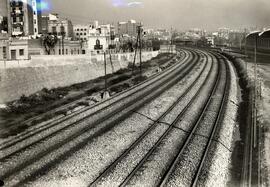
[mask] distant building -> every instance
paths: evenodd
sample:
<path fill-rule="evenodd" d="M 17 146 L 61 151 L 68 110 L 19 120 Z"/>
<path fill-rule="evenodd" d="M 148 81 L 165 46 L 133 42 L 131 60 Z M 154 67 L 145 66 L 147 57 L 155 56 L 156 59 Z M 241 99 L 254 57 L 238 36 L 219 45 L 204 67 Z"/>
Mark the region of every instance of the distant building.
<path fill-rule="evenodd" d="M 134 20 L 130 20 L 127 22 L 118 22 L 117 29 L 117 34 L 120 35 L 124 35 L 126 34 L 130 36 L 136 36 L 137 34 L 137 26 L 141 25 L 139 24 L 141 23 L 136 23 L 136 21 Z"/>
<path fill-rule="evenodd" d="M 160 48 L 159 53 L 174 53 L 175 55 L 176 51 L 176 46 L 174 45 L 160 45 Z"/>
<path fill-rule="evenodd" d="M 109 24 L 106 24 L 102 25 L 94 25 L 90 26 L 90 27 L 88 35 L 88 39 L 87 45 L 88 49 L 88 53 L 101 53 L 101 52 L 109 49 L 109 46 L 114 46 L 115 44 L 115 28 L 113 25 Z"/>
<path fill-rule="evenodd" d="M 230 45 L 230 46 L 235 47 L 239 47 L 241 49 L 244 45 L 244 41 L 245 43 L 244 39 L 246 35 L 246 33 L 244 32 L 235 31 L 231 31 L 229 34 L 228 41 Z"/>
<path fill-rule="evenodd" d="M 4 34 L 0 33 L 0 60 L 3 60 L 8 59 L 8 53 L 9 39 L 8 34 Z"/>
<path fill-rule="evenodd" d="M 91 25 L 74 25 L 74 37 L 76 40 L 87 41 L 88 39 L 89 27 L 90 29 Z"/>
<path fill-rule="evenodd" d="M 8 0 L 0 0 L 0 33 L 10 33 L 11 28 L 10 19 L 10 1 Z"/>
<path fill-rule="evenodd" d="M 208 43 L 212 48 L 215 44 L 214 41 L 214 37 L 212 36 L 207 36 L 205 37 L 207 41 L 207 45 Z"/>
<path fill-rule="evenodd" d="M 37 7 L 39 6 L 37 6 L 40 2 L 40 0 L 24 0 L 26 1 L 20 0 L 12 0 L 10 1 L 11 19 L 11 34 L 14 36 L 23 36 L 36 35 L 40 33 L 41 25 L 41 12 Z"/>
<path fill-rule="evenodd" d="M 41 33 L 43 34 L 47 34 L 48 32 L 48 28 L 49 16 L 42 16 L 41 19 Z"/>
<path fill-rule="evenodd" d="M 219 28 L 218 31 L 218 37 L 228 40 L 229 38 L 230 29 L 228 28 Z"/>
<path fill-rule="evenodd" d="M 48 27 L 48 33 L 52 34 L 56 34 L 58 36 L 64 36 L 64 38 L 73 38 L 73 26 L 71 21 L 67 19 L 60 19 L 57 14 L 49 14 Z"/>
<path fill-rule="evenodd" d="M 28 40 L 24 40 L 12 39 L 14 40 L 10 41 L 9 46 L 9 59 L 12 60 L 24 60 L 29 59 L 28 52 Z"/>
<path fill-rule="evenodd" d="M 41 0 L 32 0 L 32 5 L 33 17 L 33 21 L 34 35 L 37 35 L 41 33 L 41 27 L 42 23 L 41 20 L 42 22 L 41 17 L 41 12 L 40 8 L 37 7 L 40 6 Z"/>

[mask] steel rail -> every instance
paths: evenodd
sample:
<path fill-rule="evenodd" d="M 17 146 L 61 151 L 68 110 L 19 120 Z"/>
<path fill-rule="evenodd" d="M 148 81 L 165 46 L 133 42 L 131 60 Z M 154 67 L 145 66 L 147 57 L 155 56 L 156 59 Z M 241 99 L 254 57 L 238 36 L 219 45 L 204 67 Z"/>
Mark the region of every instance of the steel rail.
<path fill-rule="evenodd" d="M 38 153 L 40 154 L 35 155 L 35 158 L 32 158 L 23 163 L 23 164 L 16 167 L 1 176 L 4 179 L 10 177 L 15 174 L 15 173 L 20 171 L 24 168 L 34 163 L 41 158 L 59 148 L 63 145 L 69 142 L 78 137 L 83 133 L 85 133 L 89 131 L 89 130 L 93 128 L 88 126 L 85 128 L 81 129 L 81 131 L 74 134 L 72 136 L 65 140 L 57 143 L 53 146 L 46 150 L 46 154 L 45 152 Z M 185 75 L 185 74 L 178 75 L 177 79 L 176 77 L 175 79 L 174 74 L 167 77 L 168 78 L 163 81 L 164 86 L 166 84 L 165 88 L 162 90 L 158 92 L 156 96 L 166 89 L 174 84 L 174 82 L 167 83 L 167 80 L 172 79 L 174 76 L 174 80 L 177 81 L 178 79 L 182 79 Z M 195 63 L 191 63 L 186 66 L 185 67 L 186 73 L 191 70 L 194 65 L 195 67 Z M 99 124 L 103 122 L 105 119 L 106 121 L 108 117 L 104 118 L 103 118 L 95 122 L 97 123 L 94 124 Z M 117 113 L 120 111 L 116 110 L 114 112 L 109 115 L 109 117 L 111 117 L 115 115 L 115 113 Z M 134 105 L 134 101 L 133 101 L 125 105 L 127 106 L 131 105 L 132 102 Z M 142 99 L 145 95 L 142 96 L 137 98 L 137 100 L 138 100 Z M 128 116 L 123 116 L 125 117 L 121 118 L 122 120 L 126 118 Z M 183 71 L 183 68 L 181 69 L 177 71 Z M 116 123 L 114 122 L 110 123 L 112 124 Z M 151 90 L 147 92 L 152 92 Z M 161 85 L 157 86 L 160 87 L 160 86 Z"/>
<path fill-rule="evenodd" d="M 139 138 L 137 138 L 135 142 L 130 146 L 111 164 L 88 186 L 96 186 L 100 180 L 113 170 L 113 169 L 121 160 L 127 156 L 129 152 L 137 146 L 156 126 L 168 113 L 172 111 L 175 106 L 187 95 L 194 86 L 200 77 L 201 73 L 202 74 L 206 67 L 206 63 L 203 69 L 195 80 L 187 89 L 167 110 L 152 124 L 151 125 Z"/>
<path fill-rule="evenodd" d="M 218 69 L 217 78 L 214 84 L 211 92 L 206 101 L 204 105 L 204 107 L 199 115 L 196 120 L 196 122 L 192 128 L 192 129 L 184 141 L 184 143 L 183 145 L 176 156 L 171 164 L 161 179 L 159 186 L 164 187 L 166 184 L 170 176 L 176 167 L 176 166 L 179 161 L 181 156 L 186 148 L 187 147 L 199 126 L 207 109 L 211 102 L 213 96 L 217 90 L 219 83 L 221 79 L 221 67 L 220 62 L 217 57 L 217 59 L 219 68 Z"/>
<path fill-rule="evenodd" d="M 102 105 L 103 104 L 117 98 L 120 95 L 127 93 L 134 89 L 144 85 L 141 89 L 132 93 L 131 93 L 124 97 L 120 99 L 125 99 L 133 95 L 134 95 L 144 89 L 151 81 L 156 82 L 159 80 L 156 78 L 160 76 L 162 77 L 166 76 L 167 71 L 168 72 L 180 64 L 174 64 L 174 65 L 157 74 L 153 75 L 146 80 L 128 89 L 121 92 L 106 100 L 100 102 L 94 105 L 84 108 L 73 113 L 71 115 L 62 117 L 44 124 L 34 129 L 18 135 L 13 139 L 9 139 L 6 141 L 1 143 L 0 146 L 0 150 L 3 150 L 12 146 L 19 142 L 20 142 L 26 139 L 35 135 L 36 134 L 62 123 L 83 113 L 90 110 Z M 98 110 L 88 115 L 81 119 L 86 119 L 107 108 L 119 101 L 119 99 L 118 100 L 117 100 L 101 109 Z M 181 60 L 184 60 L 186 56 L 187 55 L 187 51 L 186 50 L 185 55 L 185 57 Z M 182 65 L 184 64 L 185 60 Z M 156 81 L 153 80 L 157 79 Z M 34 134 L 30 134 L 33 133 L 34 131 Z M 169 60 L 170 61 L 174 59 Z"/>

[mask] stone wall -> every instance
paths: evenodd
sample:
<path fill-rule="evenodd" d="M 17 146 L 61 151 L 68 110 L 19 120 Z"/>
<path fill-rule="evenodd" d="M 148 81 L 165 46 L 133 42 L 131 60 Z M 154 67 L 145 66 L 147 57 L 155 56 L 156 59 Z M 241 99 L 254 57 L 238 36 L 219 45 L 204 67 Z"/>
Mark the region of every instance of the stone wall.
<path fill-rule="evenodd" d="M 0 104 L 17 99 L 23 94 L 29 95 L 38 91 L 45 87 L 49 89 L 59 87 L 66 86 L 87 81 L 104 75 L 104 56 L 102 55 L 91 56 L 83 55 L 57 56 L 49 55 L 51 56 L 32 56 L 31 60 L 25 61 L 0 61 Z M 112 56 L 113 66 L 115 71 L 127 67 L 129 63 L 133 61 L 134 54 L 129 53 L 123 54 L 115 54 Z M 159 52 L 143 52 L 143 62 L 156 56 Z M 107 72 L 110 73 L 112 72 L 111 64 L 109 62 L 109 56 L 107 56 Z"/>

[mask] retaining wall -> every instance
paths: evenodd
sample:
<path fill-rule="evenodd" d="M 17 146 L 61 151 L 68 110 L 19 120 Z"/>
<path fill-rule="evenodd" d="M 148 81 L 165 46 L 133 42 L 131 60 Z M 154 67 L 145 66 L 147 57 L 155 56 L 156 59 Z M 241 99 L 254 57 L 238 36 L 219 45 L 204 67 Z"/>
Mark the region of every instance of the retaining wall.
<path fill-rule="evenodd" d="M 21 61 L 0 61 L 0 104 L 17 99 L 23 94 L 29 95 L 38 91 L 45 87 L 49 89 L 57 87 L 67 86 L 91 80 L 104 75 L 104 55 L 98 55 L 94 56 L 82 55 L 58 56 L 51 55 L 49 56 L 32 56 L 31 60 Z M 113 66 L 115 71 L 128 66 L 129 62 L 133 62 L 134 54 L 128 53 L 116 54 L 112 55 Z M 142 60 L 146 61 L 158 55 L 158 51 L 153 52 L 144 52 L 142 55 Z M 107 72 L 111 74 L 112 70 L 111 65 L 109 60 L 109 56 L 107 56 Z M 139 59 L 135 60 L 137 64 Z"/>

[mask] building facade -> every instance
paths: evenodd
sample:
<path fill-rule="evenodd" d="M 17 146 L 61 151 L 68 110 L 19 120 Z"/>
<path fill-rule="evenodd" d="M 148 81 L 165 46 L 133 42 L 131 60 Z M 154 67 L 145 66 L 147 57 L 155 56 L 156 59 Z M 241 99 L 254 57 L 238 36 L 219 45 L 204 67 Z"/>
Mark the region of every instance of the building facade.
<path fill-rule="evenodd" d="M 11 17 L 10 21 L 11 27 L 11 32 L 12 36 L 23 36 L 36 35 L 40 33 L 41 25 L 41 12 L 38 8 L 38 4 L 40 3 L 40 0 L 11 0 L 10 3 L 10 13 Z"/>
<path fill-rule="evenodd" d="M 42 25 L 41 20 L 42 22 L 41 17 L 41 11 L 39 7 L 40 7 L 41 1 L 42 0 L 32 0 L 31 4 L 32 3 L 33 19 L 33 27 L 34 35 L 37 35 L 41 33 L 41 23 Z"/>
<path fill-rule="evenodd" d="M 113 46 L 115 43 L 115 29 L 113 25 L 109 24 L 106 24 L 102 25 L 92 25 L 89 30 L 87 42 L 87 53 L 100 53 L 109 49 L 110 47 L 108 46 Z"/>
<path fill-rule="evenodd" d="M 4 34 L 0 33 L 0 60 L 4 60 L 8 59 L 8 49 L 9 39 L 8 34 Z"/>
<path fill-rule="evenodd" d="M 90 25 L 74 25 L 74 38 L 77 40 L 86 41 L 88 40 L 88 36 Z"/>
<path fill-rule="evenodd" d="M 10 33 L 11 28 L 10 19 L 10 4 L 9 0 L 0 0 L 0 33 Z"/>
<path fill-rule="evenodd" d="M 118 22 L 117 29 L 117 34 L 121 36 L 122 35 L 136 36 L 137 34 L 137 27 L 141 24 L 139 23 L 138 23 L 134 20 L 130 20 L 127 22 Z"/>
<path fill-rule="evenodd" d="M 58 36 L 64 36 L 64 38 L 73 38 L 73 26 L 71 21 L 67 19 L 61 19 L 56 15 L 51 14 L 49 15 L 48 26 L 48 33 L 51 34 L 56 34 Z"/>

